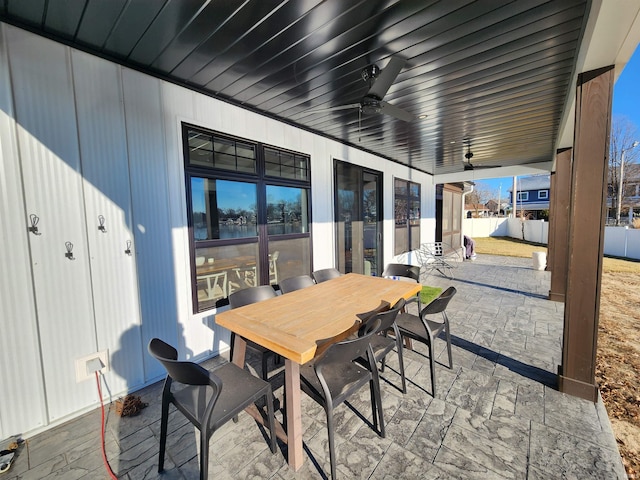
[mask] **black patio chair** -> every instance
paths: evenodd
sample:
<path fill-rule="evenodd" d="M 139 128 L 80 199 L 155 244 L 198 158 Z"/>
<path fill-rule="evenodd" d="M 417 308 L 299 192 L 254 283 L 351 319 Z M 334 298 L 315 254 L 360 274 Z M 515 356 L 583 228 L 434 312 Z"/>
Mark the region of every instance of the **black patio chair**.
<path fill-rule="evenodd" d="M 313 360 L 301 366 L 300 373 L 302 390 L 325 409 L 327 419 L 331 472 L 332 478 L 336 479 L 336 464 L 334 438 L 334 423 L 333 412 L 336 407 L 342 403 L 368 383 L 370 387 L 374 429 L 380 428 L 378 432 L 381 437 L 385 436 L 383 416 L 378 375 L 375 360 L 370 344 L 371 338 L 379 328 L 380 320 L 375 319 L 364 324 L 358 337 L 345 340 L 330 345 L 326 350 Z M 365 366 L 358 362 L 361 357 L 368 359 Z"/>
<path fill-rule="evenodd" d="M 393 264 L 388 264 L 382 274 L 382 276 L 388 278 L 399 277 L 412 279 L 419 283 L 420 277 L 420 266 L 411 265 L 407 264 L 399 264 L 391 263 Z"/>
<path fill-rule="evenodd" d="M 314 280 L 308 275 L 300 275 L 298 276 L 283 279 L 279 284 L 280 289 L 283 295 L 284 294 L 297 290 L 311 286 L 315 284 Z"/>
<path fill-rule="evenodd" d="M 316 283 L 320 283 L 343 275 L 340 271 L 335 268 L 327 268 L 325 269 L 317 270 L 312 272 L 312 276 Z"/>
<path fill-rule="evenodd" d="M 420 310 L 418 316 L 408 313 L 400 313 L 396 318 L 396 323 L 400 332 L 403 337 L 418 341 L 427 345 L 429 352 L 429 357 L 431 373 L 432 389 L 432 393 L 435 397 L 436 390 L 435 373 L 435 363 L 433 343 L 440 333 L 444 331 L 447 347 L 449 362 L 449 368 L 452 368 L 451 339 L 449 321 L 446 312 L 448 304 L 457 291 L 452 285 L 448 288 L 437 298 Z M 442 315 L 442 321 L 438 321 L 432 320 L 426 317 L 439 313 Z"/>
<path fill-rule="evenodd" d="M 392 309 L 377 314 L 370 320 L 375 321 L 376 319 L 380 320 L 380 325 L 375 335 L 372 336 L 370 342 L 376 363 L 381 363 L 380 371 L 384 372 L 387 355 L 395 348 L 397 352 L 399 365 L 399 371 L 401 378 L 402 392 L 406 394 L 406 383 L 403 358 L 403 354 L 402 337 L 395 321 L 398 314 L 404 307 L 406 300 L 402 299 L 394 305 Z M 394 337 L 387 336 L 390 331 L 393 331 Z"/>
<path fill-rule="evenodd" d="M 228 297 L 230 308 L 237 308 L 272 298 L 278 296 L 272 286 L 268 285 L 251 287 L 231 293 Z M 247 339 L 247 346 L 260 353 L 262 366 L 262 378 L 268 381 L 268 362 L 269 358 L 273 358 L 274 365 L 280 362 L 280 357 L 270 350 Z M 231 354 L 230 358 L 233 359 L 235 339 L 235 333 L 231 333 Z"/>
<path fill-rule="evenodd" d="M 158 472 L 163 472 L 169 412 L 169 405 L 173 404 L 200 432 L 200 480 L 208 479 L 208 466 L 209 440 L 216 430 L 238 415 L 244 409 L 264 396 L 267 408 L 267 422 L 270 433 L 270 448 L 272 453 L 276 453 L 275 424 L 271 385 L 232 363 L 226 363 L 210 371 L 195 363 L 177 360 L 177 350 L 157 337 L 148 343 L 148 352 L 162 364 L 168 373 L 163 388 Z M 179 383 L 181 388 L 172 389 L 173 383 Z"/>

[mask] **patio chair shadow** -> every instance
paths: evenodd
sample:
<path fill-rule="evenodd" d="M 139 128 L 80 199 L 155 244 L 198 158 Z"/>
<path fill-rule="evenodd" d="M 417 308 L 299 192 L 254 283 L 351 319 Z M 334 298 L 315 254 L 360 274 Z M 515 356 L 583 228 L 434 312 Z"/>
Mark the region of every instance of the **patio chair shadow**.
<path fill-rule="evenodd" d="M 456 346 L 463 349 L 480 356 L 490 361 L 505 367 L 517 374 L 557 390 L 558 386 L 558 380 L 557 375 L 541 368 L 530 365 L 490 349 L 469 341 L 452 334 L 451 339 L 452 345 Z"/>

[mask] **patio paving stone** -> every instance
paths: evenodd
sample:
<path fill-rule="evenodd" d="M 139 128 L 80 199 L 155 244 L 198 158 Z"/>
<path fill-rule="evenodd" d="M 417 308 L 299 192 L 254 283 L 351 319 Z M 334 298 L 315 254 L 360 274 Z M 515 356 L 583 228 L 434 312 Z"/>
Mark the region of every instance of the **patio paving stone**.
<path fill-rule="evenodd" d="M 549 272 L 532 270 L 531 259 L 480 255 L 476 261 L 458 264 L 453 281 L 434 273 L 422 279 L 425 284 L 446 288 L 453 284 L 458 291 L 447 310 L 451 324 L 454 366 L 449 370 L 444 340 L 435 341 L 437 395 L 431 396 L 431 377 L 426 347 L 416 342 L 404 355 L 408 394 L 400 393 L 397 355 L 390 354 L 381 381 L 387 435 L 384 439 L 371 429 L 370 391 L 365 387 L 346 404 L 335 410 L 338 477 L 370 479 L 520 479 L 587 478 L 626 479 L 604 406 L 563 394 L 556 390 L 556 371 L 561 359 L 563 324 L 563 304 L 546 300 L 549 288 Z M 302 401 L 305 461 L 298 473 L 291 470 L 286 461 L 287 446 L 278 440 L 278 452 L 273 456 L 269 450 L 266 431 L 245 414 L 221 428 L 211 439 L 209 465 L 210 478 L 288 480 L 326 478 L 330 471 L 325 410 L 303 394 Z M 150 405 L 135 417 L 119 418 L 112 409 L 108 413 L 106 444 L 110 464 L 121 480 L 198 478 L 198 443 L 195 429 L 179 414 L 171 412 L 164 474 L 157 474 L 157 467 L 162 381 L 135 392 Z M 3 475 L 3 480 L 57 478 L 107 479 L 100 452 L 100 411 L 95 410 L 27 439 L 10 471 Z M 271 376 L 277 407 L 282 405 L 283 370 L 280 366 Z M 202 363 L 207 369 L 226 360 L 227 353 Z M 250 369 L 259 368 L 259 358 L 249 355 Z M 417 305 L 411 304 L 410 311 L 417 313 Z M 283 412 L 279 410 L 275 416 L 281 420 Z"/>

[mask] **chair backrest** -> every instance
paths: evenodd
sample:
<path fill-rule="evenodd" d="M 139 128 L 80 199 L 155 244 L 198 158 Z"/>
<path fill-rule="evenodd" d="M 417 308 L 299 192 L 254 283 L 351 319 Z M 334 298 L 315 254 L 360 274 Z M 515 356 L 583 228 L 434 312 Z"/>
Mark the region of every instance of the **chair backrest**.
<path fill-rule="evenodd" d="M 419 283 L 420 273 L 420 267 L 412 265 L 404 264 L 395 264 L 391 263 L 393 264 L 388 264 L 382 274 L 383 277 L 404 277 L 412 279 Z"/>
<path fill-rule="evenodd" d="M 451 286 L 441 293 L 441 295 L 435 299 L 425 307 L 421 310 L 421 316 L 429 314 L 433 314 L 440 313 L 445 311 L 449 302 L 457 291 L 455 287 Z"/>
<path fill-rule="evenodd" d="M 291 277 L 283 280 L 279 282 L 280 289 L 283 294 L 311 286 L 315 284 L 314 280 L 308 275 L 298 275 L 300 276 Z"/>
<path fill-rule="evenodd" d="M 365 356 L 366 358 L 370 340 L 370 337 L 378 331 L 380 326 L 380 319 L 375 318 L 368 321 L 362 326 L 357 338 L 352 338 L 335 343 L 328 347 L 315 362 L 315 367 L 320 377 L 323 369 L 326 365 L 350 362 Z"/>
<path fill-rule="evenodd" d="M 192 362 L 177 360 L 177 350 L 158 338 L 154 338 L 149 341 L 148 348 L 149 353 L 163 365 L 171 379 L 177 382 L 188 385 L 215 385 L 221 387 L 210 375 L 208 371 L 199 365 Z"/>
<path fill-rule="evenodd" d="M 335 268 L 327 268 L 312 272 L 312 276 L 316 283 L 320 283 L 340 276 L 343 274 Z"/>
<path fill-rule="evenodd" d="M 268 285 L 251 287 L 234 292 L 228 297 L 230 308 L 237 308 L 271 298 L 277 296 L 272 286 Z"/>
<path fill-rule="evenodd" d="M 358 332 L 358 335 L 367 334 L 370 327 L 376 320 L 380 320 L 380 324 L 376 332 L 382 332 L 392 327 L 393 324 L 400 310 L 405 306 L 406 302 L 404 299 L 400 299 L 391 309 L 377 313 L 367 320 L 363 325 Z"/>

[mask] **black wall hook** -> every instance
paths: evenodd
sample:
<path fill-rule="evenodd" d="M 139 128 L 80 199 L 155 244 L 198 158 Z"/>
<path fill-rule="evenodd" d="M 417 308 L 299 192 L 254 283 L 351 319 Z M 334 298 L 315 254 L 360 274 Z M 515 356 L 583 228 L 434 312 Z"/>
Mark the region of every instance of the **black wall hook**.
<path fill-rule="evenodd" d="M 65 242 L 66 251 L 68 252 L 65 253 L 65 257 L 71 260 L 75 260 L 75 259 L 72 252 L 74 246 L 73 245 L 70 241 Z"/>
<path fill-rule="evenodd" d="M 130 256 L 132 255 L 131 248 L 132 243 L 131 240 L 127 240 L 126 243 L 126 248 L 124 252 L 126 254 Z"/>
<path fill-rule="evenodd" d="M 40 235 L 42 234 L 38 232 L 38 228 L 37 225 L 39 221 L 39 217 L 38 216 L 34 214 L 30 214 L 29 218 L 31 223 L 27 230 L 35 235 Z"/>
<path fill-rule="evenodd" d="M 98 230 L 99 230 L 104 233 L 106 233 L 106 228 L 104 225 L 105 221 L 105 217 L 103 215 L 99 215 L 98 218 L 99 225 L 98 226 Z"/>

